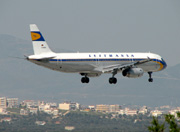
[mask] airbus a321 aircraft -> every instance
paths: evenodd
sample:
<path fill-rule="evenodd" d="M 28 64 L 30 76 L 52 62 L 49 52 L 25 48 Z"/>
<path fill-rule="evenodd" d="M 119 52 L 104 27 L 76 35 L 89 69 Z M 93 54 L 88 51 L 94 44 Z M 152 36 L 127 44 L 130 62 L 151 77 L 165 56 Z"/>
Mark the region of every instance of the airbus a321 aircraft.
<path fill-rule="evenodd" d="M 111 73 L 112 75 L 113 76 L 109 78 L 109 83 L 112 84 L 116 84 L 118 80 L 114 77 L 117 73 L 121 72 L 124 77 L 135 78 L 141 77 L 145 72 L 149 74 L 149 82 L 153 82 L 152 73 L 155 72 L 160 71 L 166 68 L 166 63 L 161 56 L 151 53 L 123 53 L 119 52 L 115 53 L 100 53 L 102 52 L 94 53 L 56 53 L 52 51 L 51 50 L 47 44 L 45 40 L 37 26 L 34 24 L 30 24 L 30 26 L 34 55 L 31 55 L 27 57 L 27 61 L 28 60 L 38 65 L 54 70 L 62 72 L 73 73 L 78 73 L 83 76 L 81 80 L 82 83 L 89 83 L 89 77 L 95 77 L 99 76 L 103 73 Z"/>

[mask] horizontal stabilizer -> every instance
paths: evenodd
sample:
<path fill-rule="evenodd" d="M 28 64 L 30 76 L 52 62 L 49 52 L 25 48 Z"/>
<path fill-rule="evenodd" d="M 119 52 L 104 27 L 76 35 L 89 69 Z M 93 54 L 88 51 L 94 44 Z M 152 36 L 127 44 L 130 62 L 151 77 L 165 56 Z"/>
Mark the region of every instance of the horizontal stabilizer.
<path fill-rule="evenodd" d="M 48 55 L 44 54 L 46 55 L 32 55 L 27 58 L 30 59 L 50 59 L 56 57 L 56 55 L 50 55 L 46 54 Z"/>

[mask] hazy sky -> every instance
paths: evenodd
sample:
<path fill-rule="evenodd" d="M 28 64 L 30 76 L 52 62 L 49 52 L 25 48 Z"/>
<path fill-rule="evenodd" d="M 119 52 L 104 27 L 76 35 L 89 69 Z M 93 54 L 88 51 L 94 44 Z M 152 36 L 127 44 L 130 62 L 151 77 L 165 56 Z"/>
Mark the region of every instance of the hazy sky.
<path fill-rule="evenodd" d="M 30 41 L 29 24 L 34 23 L 38 25 L 46 40 L 52 49 L 66 49 L 74 51 L 87 52 L 128 52 L 148 52 L 150 51 L 162 55 L 169 65 L 174 65 L 180 63 L 180 1 L 178 0 L 88 0 L 35 0 L 1 0 L 0 7 L 0 34 L 9 34 Z"/>

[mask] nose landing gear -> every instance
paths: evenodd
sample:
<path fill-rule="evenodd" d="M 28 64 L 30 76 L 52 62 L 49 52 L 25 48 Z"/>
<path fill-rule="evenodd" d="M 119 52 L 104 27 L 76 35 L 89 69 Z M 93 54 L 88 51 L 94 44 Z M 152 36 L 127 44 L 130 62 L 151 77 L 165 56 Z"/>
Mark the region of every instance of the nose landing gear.
<path fill-rule="evenodd" d="M 149 80 L 149 82 L 153 82 L 152 73 L 153 72 L 148 72 L 149 76 L 148 82 Z"/>

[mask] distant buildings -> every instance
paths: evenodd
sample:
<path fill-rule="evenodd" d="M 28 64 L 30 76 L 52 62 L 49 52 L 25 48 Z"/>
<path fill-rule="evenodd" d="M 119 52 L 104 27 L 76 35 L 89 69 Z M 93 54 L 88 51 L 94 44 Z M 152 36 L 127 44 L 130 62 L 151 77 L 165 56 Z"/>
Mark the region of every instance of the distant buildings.
<path fill-rule="evenodd" d="M 18 107 L 18 98 L 12 98 L 0 97 L 0 108 L 8 108 L 6 107 L 10 108 L 14 108 Z"/>
<path fill-rule="evenodd" d="M 177 112 L 180 112 L 180 107 L 179 107 L 172 109 L 169 105 L 157 107 L 155 109 L 157 110 L 148 110 L 147 106 L 140 107 L 138 106 L 128 108 L 124 108 L 122 109 L 120 105 L 116 104 L 112 105 L 98 104 L 96 105 L 82 106 L 78 103 L 70 102 L 64 102 L 57 105 L 57 103 L 46 103 L 43 101 L 25 100 L 21 102 L 20 109 L 19 111 L 20 115 L 37 114 L 39 113 L 37 112 L 43 112 L 49 114 L 53 116 L 53 118 L 56 118 L 60 116 L 65 116 L 72 110 L 79 110 L 85 112 L 96 111 L 106 113 L 110 113 L 112 114 L 112 118 L 117 118 L 120 116 L 118 115 L 123 115 L 132 116 L 140 114 L 144 115 L 147 114 L 151 116 L 160 116 L 164 114 L 164 113 L 168 113 L 177 117 Z M 7 108 L 15 108 L 19 107 L 18 100 L 18 98 L 14 98 L 0 97 L 0 114 L 2 114 L 6 115 L 14 112 L 8 111 L 7 112 Z M 64 111 L 58 111 L 60 110 L 66 110 Z"/>

